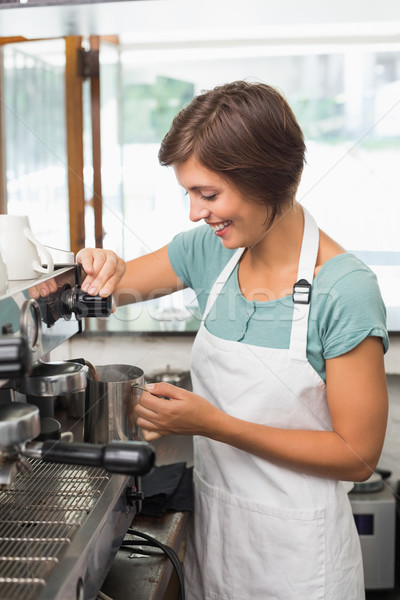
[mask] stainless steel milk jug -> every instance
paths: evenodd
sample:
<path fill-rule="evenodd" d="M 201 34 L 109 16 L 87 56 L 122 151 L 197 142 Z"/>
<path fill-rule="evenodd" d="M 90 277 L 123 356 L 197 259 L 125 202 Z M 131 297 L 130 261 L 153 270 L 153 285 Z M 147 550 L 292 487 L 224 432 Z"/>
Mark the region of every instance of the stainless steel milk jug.
<path fill-rule="evenodd" d="M 139 367 L 121 364 L 95 366 L 95 372 L 89 372 L 87 383 L 85 405 L 84 434 L 84 441 L 92 443 L 107 443 L 114 440 L 139 440 L 138 431 L 134 418 L 134 408 L 142 392 L 136 385 L 144 385 L 144 372 Z"/>

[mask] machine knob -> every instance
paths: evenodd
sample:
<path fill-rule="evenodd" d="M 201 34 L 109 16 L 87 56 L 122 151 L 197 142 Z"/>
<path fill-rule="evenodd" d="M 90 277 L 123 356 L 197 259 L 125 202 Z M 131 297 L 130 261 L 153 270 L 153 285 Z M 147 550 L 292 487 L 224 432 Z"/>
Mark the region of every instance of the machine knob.
<path fill-rule="evenodd" d="M 77 319 L 80 319 L 88 317 L 107 317 L 111 315 L 112 311 L 112 296 L 105 298 L 101 297 L 98 295 L 92 296 L 85 292 L 78 285 L 73 292 L 72 304 L 71 308 Z"/>
<path fill-rule="evenodd" d="M 0 380 L 4 379 L 19 378 L 31 372 L 32 368 L 32 359 L 31 352 L 29 348 L 28 341 L 25 337 L 14 337 L 10 335 L 3 336 L 0 336 Z"/>

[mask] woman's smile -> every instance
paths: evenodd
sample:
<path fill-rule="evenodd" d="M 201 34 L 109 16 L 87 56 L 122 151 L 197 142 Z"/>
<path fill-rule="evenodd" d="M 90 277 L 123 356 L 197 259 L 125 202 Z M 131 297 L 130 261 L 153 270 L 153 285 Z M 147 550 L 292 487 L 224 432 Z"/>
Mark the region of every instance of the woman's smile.
<path fill-rule="evenodd" d="M 213 223 L 209 222 L 206 220 L 205 222 L 209 225 L 214 232 L 214 233 L 220 237 L 224 236 L 228 229 L 232 223 L 232 221 L 228 220 L 223 222 L 217 223 Z"/>

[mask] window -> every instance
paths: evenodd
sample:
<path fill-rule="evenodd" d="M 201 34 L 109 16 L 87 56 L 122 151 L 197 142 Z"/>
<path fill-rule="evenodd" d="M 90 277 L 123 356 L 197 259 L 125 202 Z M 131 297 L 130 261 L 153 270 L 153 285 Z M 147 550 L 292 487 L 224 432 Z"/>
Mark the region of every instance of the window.
<path fill-rule="evenodd" d="M 4 128 L 5 162 L 7 189 L 7 209 L 10 214 L 28 214 L 33 232 L 44 244 L 65 250 L 69 250 L 69 220 L 65 118 L 64 100 L 65 96 L 64 74 L 65 68 L 65 44 L 62 40 L 27 42 L 5 45 L 2 50 L 3 60 L 3 84 L 2 107 Z"/>
<path fill-rule="evenodd" d="M 400 330 L 400 238 L 398 231 L 400 208 L 398 197 L 397 167 L 400 142 L 400 45 L 358 43 L 323 46 L 289 44 L 279 47 L 268 44 L 238 43 L 228 45 L 207 43 L 187 45 L 171 43 L 162 49 L 124 45 L 120 48 L 122 115 L 122 157 L 124 254 L 128 258 L 153 250 L 168 242 L 176 232 L 195 226 L 188 219 L 188 205 L 170 170 L 159 166 L 157 156 L 159 144 L 175 113 L 196 94 L 215 85 L 237 79 L 260 80 L 279 88 L 288 99 L 304 131 L 307 142 L 307 164 L 297 197 L 315 217 L 320 227 L 350 251 L 355 253 L 376 271 L 388 312 L 388 326 L 393 331 Z M 180 294 L 154 301 L 150 310 L 158 314 L 182 310 L 183 322 L 185 302 L 193 307 L 193 297 Z M 120 319 L 140 322 L 145 310 L 121 309 Z M 188 318 L 189 327 L 197 326 Z"/>
<path fill-rule="evenodd" d="M 165 245 L 179 231 L 196 226 L 188 220 L 188 203 L 170 169 L 158 166 L 157 153 L 162 138 L 176 112 L 201 90 L 236 79 L 261 80 L 281 89 L 292 106 L 307 137 L 307 163 L 297 198 L 312 212 L 321 228 L 368 264 L 377 274 L 388 313 L 388 329 L 400 332 L 400 251 L 397 159 L 400 142 L 400 44 L 397 36 L 398 10 L 394 1 L 387 14 L 367 6 L 362 15 L 354 2 L 343 20 L 334 6 L 324 9 L 324 23 L 314 3 L 307 3 L 287 16 L 279 5 L 270 14 L 266 3 L 256 3 L 261 18 L 267 19 L 262 26 L 245 14 L 228 12 L 223 27 L 217 18 L 209 22 L 203 13 L 193 22 L 191 16 L 173 3 L 161 2 L 153 13 L 151 3 L 134 3 L 142 18 L 130 22 L 131 33 L 120 33 L 119 44 L 101 43 L 102 182 L 104 246 L 113 248 L 127 259 Z M 4 107 L 9 212 L 29 212 L 39 223 L 32 224 L 35 233 L 49 245 L 68 246 L 68 195 L 66 167 L 63 79 L 64 40 L 56 40 L 4 46 Z M 194 298 L 187 291 L 137 307 L 123 308 L 112 318 L 116 328 L 143 331 L 170 329 L 196 330 L 198 323 Z M 87 159 L 85 171 L 86 201 L 90 205 L 91 165 Z M 50 216 L 50 229 L 39 216 L 45 212 Z M 89 206 L 86 218 L 92 219 Z M 32 211 L 32 201 L 39 209 Z M 226 10 L 221 2 L 217 9 Z M 145 19 L 148 10 L 152 18 Z"/>

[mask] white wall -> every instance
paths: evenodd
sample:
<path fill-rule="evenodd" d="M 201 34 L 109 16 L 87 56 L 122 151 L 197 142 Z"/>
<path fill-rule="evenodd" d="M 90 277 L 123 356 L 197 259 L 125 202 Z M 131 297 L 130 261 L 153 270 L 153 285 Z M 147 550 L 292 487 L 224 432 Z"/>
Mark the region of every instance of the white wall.
<path fill-rule="evenodd" d="M 329 2 L 317 0 L 282 0 L 278 3 L 274 0 L 201 0 L 153 0 L 145 2 L 122 2 L 61 5 L 55 2 L 53 6 L 39 7 L 23 6 L 1 11 L 0 36 L 23 36 L 29 39 L 70 35 L 104 35 L 121 34 L 137 41 L 156 39 L 161 43 L 167 39 L 196 38 L 198 30 L 206 30 L 208 37 L 223 34 L 227 37 L 238 31 L 241 38 L 258 29 L 259 36 L 288 34 L 301 35 L 303 27 L 312 28 L 317 36 L 325 36 L 337 31 L 339 26 L 342 35 L 346 35 L 356 22 L 359 26 L 357 34 L 361 36 L 373 29 L 375 36 L 388 29 L 392 32 L 396 22 L 400 20 L 400 6 L 398 0 L 337 0 Z"/>

